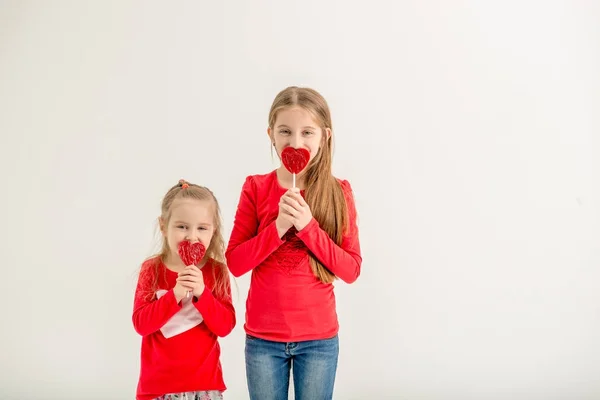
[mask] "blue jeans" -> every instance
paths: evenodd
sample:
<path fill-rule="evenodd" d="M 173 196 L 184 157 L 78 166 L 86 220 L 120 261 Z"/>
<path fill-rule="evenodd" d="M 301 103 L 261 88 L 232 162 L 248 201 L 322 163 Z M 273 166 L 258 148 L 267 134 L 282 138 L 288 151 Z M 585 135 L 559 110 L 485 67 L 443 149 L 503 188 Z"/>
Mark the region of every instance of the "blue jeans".
<path fill-rule="evenodd" d="M 250 400 L 288 400 L 290 373 L 291 368 L 293 375 L 295 400 L 332 400 L 339 350 L 339 341 L 337 335 L 331 339 L 294 342 L 289 343 L 269 341 L 246 335 L 245 355 L 247 380 Z"/>

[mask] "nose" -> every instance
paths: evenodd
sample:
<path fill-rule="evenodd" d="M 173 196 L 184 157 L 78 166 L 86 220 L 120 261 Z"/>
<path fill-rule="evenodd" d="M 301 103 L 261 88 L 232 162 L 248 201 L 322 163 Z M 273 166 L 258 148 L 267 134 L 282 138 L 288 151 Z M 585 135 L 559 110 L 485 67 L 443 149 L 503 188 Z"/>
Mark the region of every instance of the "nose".
<path fill-rule="evenodd" d="M 300 136 L 301 135 L 295 134 L 290 138 L 290 146 L 294 148 L 300 148 L 302 145 L 302 140 Z"/>

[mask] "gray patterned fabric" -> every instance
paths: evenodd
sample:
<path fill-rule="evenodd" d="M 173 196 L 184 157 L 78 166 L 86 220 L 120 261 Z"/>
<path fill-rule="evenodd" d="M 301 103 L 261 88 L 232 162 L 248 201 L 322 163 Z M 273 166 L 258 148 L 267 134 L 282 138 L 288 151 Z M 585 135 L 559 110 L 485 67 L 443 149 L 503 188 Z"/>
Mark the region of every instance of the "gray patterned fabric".
<path fill-rule="evenodd" d="M 199 391 L 195 392 L 177 393 L 171 394 L 167 394 L 163 396 L 156 398 L 156 400 L 223 400 L 223 394 L 219 391 Z"/>

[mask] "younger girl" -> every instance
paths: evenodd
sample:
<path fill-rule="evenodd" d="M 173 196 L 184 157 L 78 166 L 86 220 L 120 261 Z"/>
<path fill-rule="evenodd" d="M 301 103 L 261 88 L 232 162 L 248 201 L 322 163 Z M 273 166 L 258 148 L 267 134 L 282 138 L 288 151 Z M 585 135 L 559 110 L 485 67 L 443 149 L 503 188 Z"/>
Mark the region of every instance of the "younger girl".
<path fill-rule="evenodd" d="M 220 361 L 220 348 L 216 337 L 225 337 L 232 331 L 236 322 L 234 309 L 232 305 L 228 270 L 224 263 L 224 241 L 222 237 L 220 210 L 216 199 L 209 189 L 182 180 L 168 191 L 163 200 L 159 224 L 163 239 L 162 251 L 156 256 L 145 261 L 142 266 L 135 294 L 133 317 L 134 328 L 142 336 L 141 355 L 141 367 L 136 396 L 136 400 L 167 399 L 213 400 L 222 398 L 222 393 L 225 389 Z M 178 253 L 178 244 L 185 240 L 194 243 L 200 242 L 207 249 L 204 257 L 197 265 L 185 266 Z"/>
<path fill-rule="evenodd" d="M 291 368 L 293 372 L 295 400 L 323 400 L 332 398 L 338 357 L 338 323 L 332 282 L 336 277 L 350 284 L 359 277 L 362 262 L 352 189 L 348 181 L 336 179 L 331 173 L 332 153 L 332 124 L 328 105 L 320 94 L 309 88 L 288 87 L 277 95 L 270 109 L 268 134 L 272 145 L 280 158 L 283 149 L 289 146 L 309 150 L 309 164 L 296 177 L 297 188 L 292 188 L 293 178 L 283 165 L 268 174 L 247 176 L 243 186 L 226 255 L 229 269 L 235 277 L 253 271 L 247 302 L 245 329 L 247 334 L 245 351 L 247 380 L 251 400 L 287 400 Z"/>

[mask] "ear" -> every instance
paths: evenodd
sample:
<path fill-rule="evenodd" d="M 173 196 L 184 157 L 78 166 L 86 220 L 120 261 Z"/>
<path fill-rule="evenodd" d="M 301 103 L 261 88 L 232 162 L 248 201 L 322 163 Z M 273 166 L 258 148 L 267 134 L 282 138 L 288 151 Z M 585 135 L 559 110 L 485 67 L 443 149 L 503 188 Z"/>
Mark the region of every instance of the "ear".
<path fill-rule="evenodd" d="M 270 139 L 271 143 L 271 145 L 274 141 L 272 129 L 269 126 L 267 129 L 267 133 Z"/>
<path fill-rule="evenodd" d="M 161 218 L 163 217 L 158 217 L 158 221 L 160 230 L 162 235 L 165 236 L 166 236 L 166 226 L 165 221 Z"/>
<path fill-rule="evenodd" d="M 330 128 L 326 128 L 324 134 L 325 132 L 326 140 L 329 140 L 331 137 L 332 132 Z"/>

